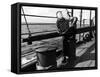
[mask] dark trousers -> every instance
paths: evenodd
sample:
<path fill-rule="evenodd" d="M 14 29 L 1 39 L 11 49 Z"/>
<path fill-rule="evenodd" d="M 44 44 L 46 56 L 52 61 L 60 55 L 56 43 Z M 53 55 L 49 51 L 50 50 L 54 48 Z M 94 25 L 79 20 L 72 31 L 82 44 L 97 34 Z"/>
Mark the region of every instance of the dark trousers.
<path fill-rule="evenodd" d="M 69 31 L 64 34 L 63 39 L 63 52 L 64 56 L 68 56 L 70 60 L 71 59 L 75 59 L 76 57 L 76 48 L 75 35 L 75 29 L 73 28 L 72 27 Z"/>

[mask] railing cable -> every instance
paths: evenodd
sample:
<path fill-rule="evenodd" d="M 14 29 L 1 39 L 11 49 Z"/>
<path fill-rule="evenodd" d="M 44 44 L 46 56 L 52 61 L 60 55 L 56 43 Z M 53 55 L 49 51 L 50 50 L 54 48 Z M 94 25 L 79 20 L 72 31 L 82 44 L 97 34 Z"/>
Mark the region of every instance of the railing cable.
<path fill-rule="evenodd" d="M 25 16 L 24 9 L 22 8 L 23 15 L 26 23 L 27 28 L 29 33 L 29 38 L 31 36 L 31 32 L 29 28 L 29 26 L 27 20 Z"/>

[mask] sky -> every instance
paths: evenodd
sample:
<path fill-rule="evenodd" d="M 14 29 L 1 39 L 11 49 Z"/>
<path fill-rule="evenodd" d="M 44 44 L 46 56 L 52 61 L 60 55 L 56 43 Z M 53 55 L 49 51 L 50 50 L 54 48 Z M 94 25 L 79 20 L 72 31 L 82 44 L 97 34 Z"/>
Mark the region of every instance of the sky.
<path fill-rule="evenodd" d="M 45 16 L 49 16 L 56 17 L 56 12 L 58 11 L 62 11 L 65 9 L 59 8 L 55 8 L 41 7 L 35 7 L 23 6 L 24 12 L 25 14 L 34 15 Z M 48 18 L 38 17 L 34 17 L 26 16 L 27 22 L 30 23 L 56 23 L 57 19 L 58 18 Z M 83 11 L 82 18 L 83 19 L 88 19 L 88 20 L 86 22 L 89 23 L 89 20 L 88 22 L 89 18 L 91 17 L 88 16 L 90 16 L 90 11 L 88 10 L 83 10 L 82 13 Z M 74 12 L 74 16 L 78 17 L 78 20 L 80 20 L 80 10 L 79 9 L 75 9 Z M 92 19 L 95 15 L 95 11 L 92 11 L 92 16 L 91 16 Z M 25 20 L 23 16 L 22 17 L 22 23 L 26 21 Z M 70 11 L 71 11 L 71 9 L 67 9 Z M 22 11 L 21 13 L 23 14 Z"/>

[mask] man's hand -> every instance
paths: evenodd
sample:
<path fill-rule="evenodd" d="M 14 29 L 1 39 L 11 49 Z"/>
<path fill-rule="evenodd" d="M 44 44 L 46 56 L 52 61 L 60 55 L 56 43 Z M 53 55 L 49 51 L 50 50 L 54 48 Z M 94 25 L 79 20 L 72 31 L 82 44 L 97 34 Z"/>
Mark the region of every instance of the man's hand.
<path fill-rule="evenodd" d="M 74 19 L 71 25 L 74 26 L 74 23 L 78 20 L 77 17 L 73 17 Z"/>

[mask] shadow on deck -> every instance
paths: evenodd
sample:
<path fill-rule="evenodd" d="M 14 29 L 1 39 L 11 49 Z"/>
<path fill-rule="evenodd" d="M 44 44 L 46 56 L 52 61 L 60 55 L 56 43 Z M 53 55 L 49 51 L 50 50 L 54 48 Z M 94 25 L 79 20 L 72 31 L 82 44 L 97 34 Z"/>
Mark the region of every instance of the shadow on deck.
<path fill-rule="evenodd" d="M 91 46 L 86 49 L 85 53 L 80 56 L 77 56 L 76 60 L 70 60 L 66 65 L 62 65 L 59 67 L 57 68 L 60 69 L 72 68 L 83 67 L 91 67 L 95 66 L 95 63 L 93 65 L 93 60 L 95 62 L 95 51 L 94 48 L 95 50 L 95 44 L 94 42 Z M 94 51 L 94 52 L 90 52 L 92 51 L 94 50 Z"/>

